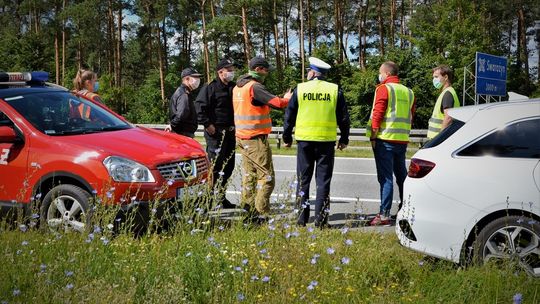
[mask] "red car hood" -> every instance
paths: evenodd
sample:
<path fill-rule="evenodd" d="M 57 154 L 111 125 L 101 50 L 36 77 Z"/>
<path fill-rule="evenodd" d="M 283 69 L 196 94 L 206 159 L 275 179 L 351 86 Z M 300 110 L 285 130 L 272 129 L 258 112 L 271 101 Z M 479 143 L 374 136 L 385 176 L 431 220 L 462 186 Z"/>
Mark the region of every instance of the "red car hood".
<path fill-rule="evenodd" d="M 160 164 L 186 159 L 201 157 L 205 157 L 205 152 L 201 145 L 193 139 L 175 134 L 141 127 L 135 127 L 131 129 L 63 137 L 64 144 L 70 143 L 101 153 L 103 158 L 110 156 L 118 156 L 127 158 L 153 168 Z"/>

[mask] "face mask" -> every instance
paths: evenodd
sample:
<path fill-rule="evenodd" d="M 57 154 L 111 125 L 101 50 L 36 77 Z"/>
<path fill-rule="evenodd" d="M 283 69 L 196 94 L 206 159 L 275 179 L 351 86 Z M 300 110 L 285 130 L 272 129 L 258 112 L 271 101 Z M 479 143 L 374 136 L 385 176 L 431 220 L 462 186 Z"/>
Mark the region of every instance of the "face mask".
<path fill-rule="evenodd" d="M 433 85 L 436 89 L 440 89 L 442 86 L 442 84 L 440 80 L 438 79 L 440 78 L 433 78 Z"/>
<path fill-rule="evenodd" d="M 193 90 L 197 89 L 199 87 L 200 83 L 200 78 L 192 78 L 190 81 L 190 85 L 192 89 Z"/>
<path fill-rule="evenodd" d="M 379 74 L 378 77 L 379 83 L 382 83 L 384 80 L 384 76 L 381 74 Z"/>
<path fill-rule="evenodd" d="M 99 83 L 97 80 L 94 84 L 93 89 L 94 92 L 97 92 L 99 88 Z"/>
<path fill-rule="evenodd" d="M 225 73 L 225 77 L 224 77 L 227 82 L 231 82 L 234 78 L 235 77 L 235 73 L 234 71 L 232 72 L 227 72 Z"/>
<path fill-rule="evenodd" d="M 249 74 L 251 76 L 258 81 L 258 82 L 263 83 L 267 75 L 265 75 L 255 72 L 257 71 L 251 71 L 250 69 Z"/>

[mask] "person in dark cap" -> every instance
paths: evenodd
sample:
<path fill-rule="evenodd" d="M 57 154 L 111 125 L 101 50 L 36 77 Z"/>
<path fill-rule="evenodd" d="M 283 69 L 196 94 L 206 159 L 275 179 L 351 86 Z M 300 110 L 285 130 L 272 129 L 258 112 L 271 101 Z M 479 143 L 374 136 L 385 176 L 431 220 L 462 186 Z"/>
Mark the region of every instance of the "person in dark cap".
<path fill-rule="evenodd" d="M 235 76 L 235 65 L 230 59 L 221 59 L 216 67 L 217 77 L 208 84 L 204 85 L 201 89 L 196 99 L 195 105 L 197 113 L 198 123 L 203 125 L 205 129 L 204 134 L 206 144 L 206 150 L 209 158 L 213 163 L 212 178 L 216 202 L 224 208 L 231 209 L 237 207 L 226 198 L 225 194 L 227 183 L 234 169 L 235 163 L 235 152 L 236 142 L 234 130 L 234 113 L 232 99 L 232 93 L 235 83 L 233 80 Z"/>
<path fill-rule="evenodd" d="M 166 129 L 166 131 L 172 131 L 179 134 L 193 138 L 198 126 L 197 121 L 197 115 L 194 102 L 195 98 L 194 94 L 191 93 L 198 88 L 200 84 L 200 77 L 203 76 L 194 69 L 189 67 L 181 71 L 182 82 L 170 99 L 170 124 Z"/>
<path fill-rule="evenodd" d="M 233 100 L 235 127 L 238 146 L 242 154 L 242 161 L 243 169 L 241 202 L 243 207 L 248 211 L 247 222 L 262 223 L 270 211 L 270 197 L 275 185 L 274 179 L 275 175 L 273 167 L 271 150 L 269 145 L 268 136 L 271 132 L 272 126 L 272 121 L 270 117 L 270 108 L 281 109 L 286 107 L 291 96 L 290 90 L 281 98 L 270 93 L 263 84 L 271 68 L 268 62 L 262 57 L 255 57 L 249 61 L 249 73 L 240 77 L 233 91 Z"/>
<path fill-rule="evenodd" d="M 295 126 L 295 138 L 297 142 L 297 206 L 300 211 L 297 224 L 303 226 L 308 223 L 310 215 L 310 184 L 314 170 L 316 173 L 315 226 L 322 228 L 328 225 L 328 217 L 330 205 L 330 187 L 333 171 L 335 148 L 341 150 L 347 147 L 349 140 L 350 120 L 345 99 L 338 85 L 325 81 L 325 77 L 331 66 L 318 58 L 309 57 L 310 68 L 308 75 L 308 81 L 298 85 L 294 91 L 286 111 L 284 124 L 283 141 L 286 147 L 290 147 L 292 143 L 292 133 Z M 341 134 L 336 147 L 337 128 L 339 127 Z"/>

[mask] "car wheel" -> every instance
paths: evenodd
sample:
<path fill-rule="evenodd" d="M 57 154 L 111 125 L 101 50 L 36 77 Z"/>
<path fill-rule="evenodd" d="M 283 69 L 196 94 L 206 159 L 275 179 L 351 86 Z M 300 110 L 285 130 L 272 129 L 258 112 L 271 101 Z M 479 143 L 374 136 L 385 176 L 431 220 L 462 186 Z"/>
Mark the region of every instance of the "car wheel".
<path fill-rule="evenodd" d="M 538 221 L 525 216 L 509 216 L 496 219 L 481 230 L 476 241 L 475 251 L 475 261 L 482 263 L 511 261 L 515 263 L 529 274 L 535 277 L 540 277 L 540 225 Z"/>
<path fill-rule="evenodd" d="M 86 191 L 74 185 L 64 184 L 55 187 L 48 192 L 44 198 L 41 208 L 41 227 L 47 227 L 51 230 L 56 231 L 64 230 L 65 231 L 72 231 L 83 232 L 86 228 L 89 222 L 89 204 L 90 194 Z"/>

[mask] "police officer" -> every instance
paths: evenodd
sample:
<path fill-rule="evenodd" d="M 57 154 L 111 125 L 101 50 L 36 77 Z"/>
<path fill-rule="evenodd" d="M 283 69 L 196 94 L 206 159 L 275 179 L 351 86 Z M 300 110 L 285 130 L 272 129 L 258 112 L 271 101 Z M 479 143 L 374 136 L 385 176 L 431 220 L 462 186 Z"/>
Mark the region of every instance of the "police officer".
<path fill-rule="evenodd" d="M 310 69 L 307 75 L 309 81 L 298 85 L 293 94 L 286 111 L 284 126 L 283 140 L 286 147 L 290 147 L 292 142 L 292 131 L 295 126 L 295 138 L 297 142 L 297 176 L 298 180 L 297 195 L 297 204 L 300 210 L 300 215 L 297 221 L 298 225 L 304 226 L 308 223 L 310 214 L 309 191 L 310 184 L 314 170 L 316 179 L 315 220 L 315 226 L 322 228 L 327 225 L 330 202 L 329 194 L 334 162 L 335 148 L 338 125 L 341 133 L 337 148 L 341 150 L 347 147 L 349 139 L 350 120 L 345 99 L 337 85 L 324 80 L 327 72 L 332 66 L 317 58 L 309 57 Z"/>
<path fill-rule="evenodd" d="M 448 114 L 448 110 L 451 108 L 459 107 L 460 103 L 456 91 L 452 86 L 453 76 L 453 71 L 448 65 L 441 65 L 433 69 L 433 85 L 438 90 L 442 89 L 442 90 L 436 101 L 429 123 L 427 136 L 428 140 L 433 138 L 450 124 L 452 119 Z"/>
<path fill-rule="evenodd" d="M 171 130 L 174 132 L 185 136 L 193 138 L 198 127 L 197 120 L 197 115 L 194 104 L 195 96 L 192 92 L 198 88 L 200 84 L 200 77 L 203 76 L 194 69 L 189 67 L 181 71 L 182 84 L 173 94 L 170 101 L 170 125 L 166 128 L 166 132 Z"/>
<path fill-rule="evenodd" d="M 226 199 L 225 193 L 228 180 L 232 174 L 235 164 L 235 148 L 236 144 L 234 126 L 234 111 L 232 101 L 232 91 L 235 86 L 234 78 L 235 74 L 235 67 L 233 61 L 226 59 L 222 59 L 217 65 L 216 69 L 217 73 L 217 77 L 208 84 L 202 87 L 196 99 L 195 104 L 198 116 L 198 123 L 203 125 L 205 129 L 204 134 L 207 154 L 213 163 L 213 186 L 218 203 L 224 208 L 228 209 L 237 207 Z"/>
<path fill-rule="evenodd" d="M 375 158 L 378 181 L 380 185 L 381 201 L 380 212 L 369 224 L 374 225 L 383 225 L 390 224 L 390 212 L 393 196 L 393 174 L 395 174 L 401 202 L 403 201 L 403 186 L 407 173 L 405 162 L 406 149 L 409 140 L 415 101 L 413 91 L 400 83 L 398 76 L 398 67 L 394 62 L 388 61 L 380 65 L 379 76 L 380 85 L 376 89 L 371 113 L 366 130 L 366 136 L 370 138 Z"/>

